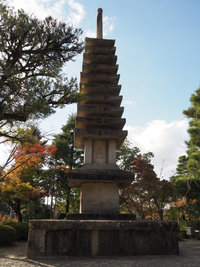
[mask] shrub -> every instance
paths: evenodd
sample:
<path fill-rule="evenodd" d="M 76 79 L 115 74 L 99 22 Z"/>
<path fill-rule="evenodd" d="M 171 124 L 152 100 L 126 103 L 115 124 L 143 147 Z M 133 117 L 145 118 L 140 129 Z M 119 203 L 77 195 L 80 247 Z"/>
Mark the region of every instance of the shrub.
<path fill-rule="evenodd" d="M 0 225 L 6 225 L 10 226 L 15 229 L 16 233 L 16 240 L 26 240 L 28 239 L 28 235 L 29 227 L 28 223 L 24 222 L 9 221 L 5 221 Z"/>
<path fill-rule="evenodd" d="M 180 220 L 179 223 L 180 231 L 186 231 L 186 227 L 188 226 L 188 221 L 186 220 Z"/>
<path fill-rule="evenodd" d="M 188 237 L 186 233 L 186 231 L 180 231 L 178 234 L 179 241 L 180 240 L 187 239 Z"/>
<path fill-rule="evenodd" d="M 10 245 L 14 242 L 16 241 L 16 233 L 15 229 L 8 225 L 0 225 L 0 245 Z"/>
<path fill-rule="evenodd" d="M 4 216 L 2 220 L 1 225 L 6 225 L 10 226 L 15 229 L 16 233 L 16 240 L 27 240 L 28 236 L 28 233 L 29 227 L 28 223 L 24 222 L 20 222 L 13 220 L 9 217 L 8 216 Z"/>

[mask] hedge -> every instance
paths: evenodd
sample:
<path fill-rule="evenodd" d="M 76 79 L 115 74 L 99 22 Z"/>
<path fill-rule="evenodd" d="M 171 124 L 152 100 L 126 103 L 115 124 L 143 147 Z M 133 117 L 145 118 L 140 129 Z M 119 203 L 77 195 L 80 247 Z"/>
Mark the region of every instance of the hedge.
<path fill-rule="evenodd" d="M 16 233 L 16 240 L 26 240 L 28 239 L 28 235 L 29 227 L 28 223 L 24 222 L 8 221 L 5 222 L 0 225 L 6 225 L 10 226 L 15 229 Z"/>
<path fill-rule="evenodd" d="M 16 241 L 16 232 L 14 228 L 8 225 L 0 225 L 0 245 L 10 245 L 14 242 Z"/>

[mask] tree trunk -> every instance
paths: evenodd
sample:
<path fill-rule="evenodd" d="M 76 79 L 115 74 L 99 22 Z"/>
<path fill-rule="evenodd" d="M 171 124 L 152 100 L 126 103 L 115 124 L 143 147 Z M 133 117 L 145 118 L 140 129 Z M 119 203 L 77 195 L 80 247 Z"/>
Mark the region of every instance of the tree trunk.
<path fill-rule="evenodd" d="M 66 203 L 66 213 L 69 213 L 69 200 L 67 198 Z"/>
<path fill-rule="evenodd" d="M 145 215 L 143 209 L 143 205 L 141 202 L 140 205 L 139 211 L 141 220 L 145 220 Z"/>
<path fill-rule="evenodd" d="M 67 192 L 66 206 L 66 213 L 69 213 L 69 209 L 70 197 L 70 193 L 71 189 L 72 188 L 68 187 Z"/>
<path fill-rule="evenodd" d="M 160 220 L 163 220 L 163 210 L 160 210 L 159 213 Z"/>
<path fill-rule="evenodd" d="M 16 214 L 17 217 L 19 222 L 20 222 L 24 221 L 22 220 L 21 207 L 21 201 L 19 199 L 15 199 L 15 202 L 14 203 L 10 201 L 9 200 L 9 204 Z"/>

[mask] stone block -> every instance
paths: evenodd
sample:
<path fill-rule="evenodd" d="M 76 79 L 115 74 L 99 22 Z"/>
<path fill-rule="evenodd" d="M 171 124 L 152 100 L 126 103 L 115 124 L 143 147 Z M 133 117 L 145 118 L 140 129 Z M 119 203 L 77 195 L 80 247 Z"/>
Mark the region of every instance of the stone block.
<path fill-rule="evenodd" d="M 81 186 L 81 194 L 80 209 L 80 213 L 92 213 L 96 214 L 101 213 L 119 213 L 119 189 L 117 184 L 115 183 L 83 183 Z"/>
<path fill-rule="evenodd" d="M 112 139 L 109 139 L 108 142 L 108 164 L 115 164 L 116 162 L 116 140 Z"/>

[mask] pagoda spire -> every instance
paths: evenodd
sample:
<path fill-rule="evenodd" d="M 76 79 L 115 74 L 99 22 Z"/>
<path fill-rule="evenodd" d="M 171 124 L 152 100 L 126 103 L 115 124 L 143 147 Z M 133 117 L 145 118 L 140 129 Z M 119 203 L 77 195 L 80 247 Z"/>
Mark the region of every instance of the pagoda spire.
<path fill-rule="evenodd" d="M 103 31 L 102 16 L 103 10 L 102 8 L 98 8 L 97 13 L 97 17 L 96 32 L 96 38 L 101 39 L 103 39 Z"/>

